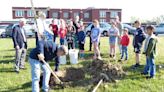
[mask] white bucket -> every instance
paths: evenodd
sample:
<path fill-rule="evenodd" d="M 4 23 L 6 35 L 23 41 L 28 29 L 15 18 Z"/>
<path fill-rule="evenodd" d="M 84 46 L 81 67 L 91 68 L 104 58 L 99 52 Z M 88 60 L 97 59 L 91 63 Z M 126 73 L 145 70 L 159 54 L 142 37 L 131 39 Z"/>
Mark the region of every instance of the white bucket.
<path fill-rule="evenodd" d="M 78 53 L 79 51 L 74 49 L 70 49 L 69 51 L 70 63 L 73 64 L 77 64 L 78 62 Z"/>
<path fill-rule="evenodd" d="M 66 62 L 66 56 L 64 55 L 65 56 L 60 56 L 59 59 L 59 63 L 62 64 L 66 64 L 67 60 Z"/>

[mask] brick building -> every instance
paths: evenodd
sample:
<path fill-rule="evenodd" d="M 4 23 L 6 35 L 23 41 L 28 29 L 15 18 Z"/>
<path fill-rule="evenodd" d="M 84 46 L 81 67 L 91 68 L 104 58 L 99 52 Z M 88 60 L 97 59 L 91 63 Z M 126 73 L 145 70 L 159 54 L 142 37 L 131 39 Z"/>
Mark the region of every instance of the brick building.
<path fill-rule="evenodd" d="M 59 18 L 67 20 L 68 19 L 73 19 L 76 15 L 80 16 L 80 20 L 81 19 L 86 23 L 92 22 L 94 19 L 98 19 L 101 22 L 109 22 L 117 16 L 119 16 L 120 20 L 122 19 L 122 10 L 120 9 L 109 9 L 101 8 L 103 9 L 99 8 L 100 9 L 96 8 L 94 8 L 90 7 L 92 8 L 82 9 L 59 9 L 53 8 L 51 9 L 47 7 L 36 7 L 36 12 L 40 11 L 44 11 L 47 15 L 47 18 L 56 18 L 61 19 Z M 12 7 L 12 15 L 13 19 L 21 18 L 23 17 L 27 19 L 33 19 L 33 17 L 34 17 L 32 12 L 31 7 Z"/>

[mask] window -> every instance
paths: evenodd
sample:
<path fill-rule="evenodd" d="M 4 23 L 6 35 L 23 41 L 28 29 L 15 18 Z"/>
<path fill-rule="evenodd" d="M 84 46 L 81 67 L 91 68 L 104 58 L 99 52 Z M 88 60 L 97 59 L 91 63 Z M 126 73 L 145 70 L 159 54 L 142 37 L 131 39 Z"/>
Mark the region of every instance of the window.
<path fill-rule="evenodd" d="M 58 12 L 53 12 L 52 17 L 54 18 L 58 18 Z"/>
<path fill-rule="evenodd" d="M 89 13 L 84 13 L 84 18 L 89 18 Z"/>
<path fill-rule="evenodd" d="M 64 12 L 63 16 L 64 18 L 68 18 L 69 17 L 69 13 L 68 12 Z"/>
<path fill-rule="evenodd" d="M 24 17 L 24 11 L 22 10 L 16 10 L 15 12 L 15 16 L 18 17 Z"/>
<path fill-rule="evenodd" d="M 27 12 L 27 16 L 30 17 L 34 17 L 33 11 L 32 10 L 28 10 Z"/>
<path fill-rule="evenodd" d="M 79 16 L 79 13 L 77 12 L 75 13 L 74 14 L 74 18 L 77 16 Z"/>
<path fill-rule="evenodd" d="M 110 17 L 112 18 L 116 18 L 114 17 L 118 16 L 118 12 L 115 11 L 111 11 Z"/>
<path fill-rule="evenodd" d="M 106 18 L 106 11 L 100 11 L 99 14 L 100 18 Z"/>
<path fill-rule="evenodd" d="M 106 22 L 106 19 L 100 19 L 100 22 Z"/>

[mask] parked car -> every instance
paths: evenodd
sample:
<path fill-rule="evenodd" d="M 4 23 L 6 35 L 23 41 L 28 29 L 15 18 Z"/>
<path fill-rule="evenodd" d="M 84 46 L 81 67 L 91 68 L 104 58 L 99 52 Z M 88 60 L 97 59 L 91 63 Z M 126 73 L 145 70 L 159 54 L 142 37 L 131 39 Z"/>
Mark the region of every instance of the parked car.
<path fill-rule="evenodd" d="M 27 24 L 27 25 L 24 26 L 24 28 L 26 31 L 26 36 L 29 37 L 34 37 L 35 35 L 36 34 L 32 31 L 34 30 L 32 26 Z M 6 29 L 6 35 L 7 37 L 11 37 L 12 35 L 13 27 L 18 24 L 12 24 L 8 25 L 8 27 Z"/>
<path fill-rule="evenodd" d="M 134 34 L 134 32 L 136 29 L 136 28 L 128 24 L 123 24 L 123 27 L 128 29 L 129 30 L 129 34 Z"/>
<path fill-rule="evenodd" d="M 111 27 L 111 25 L 107 23 L 103 22 L 105 23 L 100 23 L 100 27 L 102 31 L 102 35 L 104 36 L 108 36 L 108 31 Z M 91 33 L 91 27 L 94 25 L 92 23 L 88 25 L 85 29 L 85 30 L 88 37 Z"/>
<path fill-rule="evenodd" d="M 5 35 L 6 32 L 6 29 L 7 25 L 0 25 L 0 37 L 5 38 L 6 37 L 6 33 Z"/>
<path fill-rule="evenodd" d="M 164 23 L 162 23 L 157 26 L 156 27 L 155 34 L 158 35 L 160 34 L 164 34 Z"/>
<path fill-rule="evenodd" d="M 6 29 L 6 35 L 7 37 L 11 37 L 12 35 L 13 26 L 16 24 L 9 24 Z"/>

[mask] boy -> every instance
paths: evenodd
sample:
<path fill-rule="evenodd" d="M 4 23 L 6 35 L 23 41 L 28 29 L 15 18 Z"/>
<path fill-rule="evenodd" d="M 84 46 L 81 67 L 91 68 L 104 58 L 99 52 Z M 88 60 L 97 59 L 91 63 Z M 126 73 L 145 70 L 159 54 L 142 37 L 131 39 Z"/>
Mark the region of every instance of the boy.
<path fill-rule="evenodd" d="M 61 56 L 66 55 L 68 53 L 68 49 L 64 46 L 59 47 L 54 43 L 49 41 L 39 40 L 38 39 L 37 46 L 37 47 L 32 50 L 29 56 L 29 60 L 31 67 L 32 83 L 32 92 L 39 92 L 39 87 L 40 73 L 42 69 L 43 71 L 43 92 L 48 92 L 49 88 L 49 81 L 51 72 L 50 71 L 44 63 L 42 62 L 43 60 L 48 61 L 55 59 L 56 60 L 55 71 L 58 71 L 59 61 L 58 62 L 58 57 Z M 47 43 L 48 41 L 48 45 Z"/>
<path fill-rule="evenodd" d="M 144 31 L 141 29 L 141 23 L 139 21 L 135 21 L 134 24 L 135 28 L 136 26 L 136 31 L 134 33 L 133 45 L 135 54 L 137 55 L 135 55 L 136 57 L 136 64 L 132 67 L 135 68 L 136 68 L 140 66 L 140 61 L 139 63 L 140 57 L 140 53 L 142 46 L 143 42 L 145 39 L 146 38 L 145 35 Z"/>
<path fill-rule="evenodd" d="M 121 55 L 122 53 L 121 58 L 119 61 L 123 61 L 124 55 L 125 54 L 126 55 L 125 60 L 126 62 L 128 59 L 128 46 L 130 42 L 130 38 L 128 34 L 128 29 L 126 27 L 123 31 L 124 33 L 122 37 L 121 38 L 120 45 L 121 43 L 122 48 L 121 52 L 122 51 Z"/>
<path fill-rule="evenodd" d="M 84 48 L 86 33 L 85 35 L 84 28 L 82 21 L 80 24 L 81 28 L 80 26 L 80 31 L 78 33 L 78 39 L 80 52 L 80 58 L 83 59 L 84 59 Z"/>
<path fill-rule="evenodd" d="M 146 75 L 147 75 L 150 69 L 150 76 L 145 77 L 148 79 L 151 78 L 154 78 L 156 70 L 155 69 L 155 62 L 154 57 L 155 59 L 156 49 L 157 39 L 155 35 L 152 33 L 156 30 L 155 29 L 153 26 L 149 26 L 146 28 L 148 36 L 146 39 L 144 50 L 144 54 L 146 55 L 146 65 L 143 73 L 141 74 Z"/>

